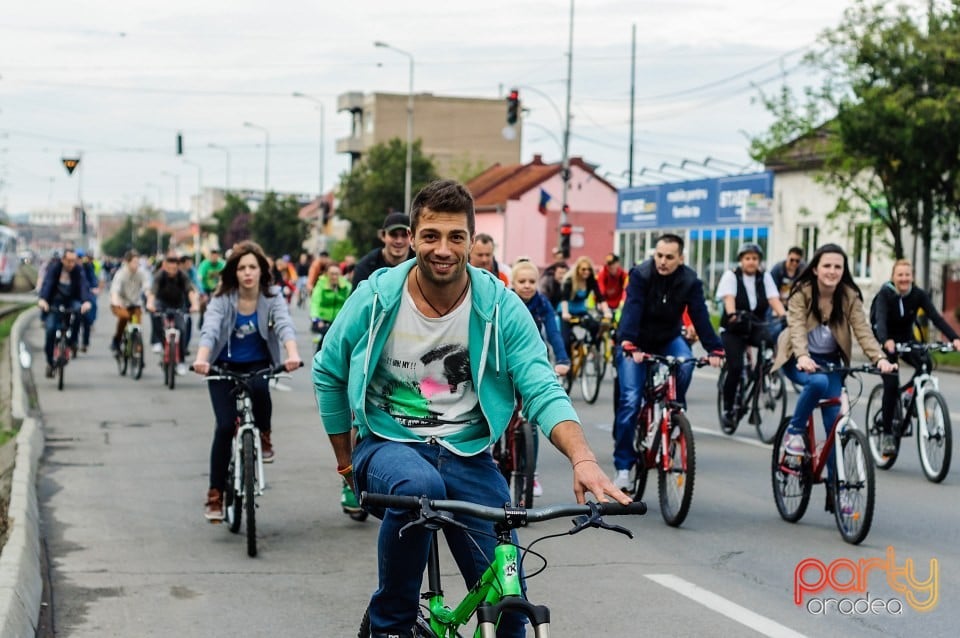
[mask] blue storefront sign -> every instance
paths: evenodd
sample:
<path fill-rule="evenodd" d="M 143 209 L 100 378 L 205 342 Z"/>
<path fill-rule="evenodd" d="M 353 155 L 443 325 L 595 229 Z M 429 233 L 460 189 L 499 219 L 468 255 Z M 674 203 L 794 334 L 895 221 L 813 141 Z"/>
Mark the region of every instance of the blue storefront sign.
<path fill-rule="evenodd" d="M 771 206 L 773 186 L 773 172 L 768 171 L 753 174 L 700 179 L 668 184 L 622 189 L 618 194 L 617 230 L 630 230 L 708 226 L 753 225 L 766 225 L 772 221 Z"/>

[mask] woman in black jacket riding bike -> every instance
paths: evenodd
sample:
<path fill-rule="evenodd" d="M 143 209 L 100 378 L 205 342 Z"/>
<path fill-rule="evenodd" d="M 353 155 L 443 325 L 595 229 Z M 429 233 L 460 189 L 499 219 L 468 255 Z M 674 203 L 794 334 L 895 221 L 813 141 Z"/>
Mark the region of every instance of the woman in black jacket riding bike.
<path fill-rule="evenodd" d="M 918 310 L 922 308 L 924 313 L 945 336 L 952 341 L 955 348 L 960 350 L 960 337 L 935 308 L 928 294 L 923 290 L 913 285 L 913 270 L 911 262 L 901 258 L 894 263 L 891 279 L 881 287 L 871 308 L 871 323 L 875 334 L 890 361 L 896 363 L 899 357 L 895 349 L 897 343 L 915 343 L 914 331 Z M 884 390 L 882 405 L 882 420 L 884 431 L 882 442 L 882 453 L 886 455 L 896 453 L 893 433 L 898 425 L 897 405 L 899 390 L 899 373 L 895 371 L 882 376 Z M 903 353 L 902 359 L 917 370 L 930 354 L 921 351 Z"/>

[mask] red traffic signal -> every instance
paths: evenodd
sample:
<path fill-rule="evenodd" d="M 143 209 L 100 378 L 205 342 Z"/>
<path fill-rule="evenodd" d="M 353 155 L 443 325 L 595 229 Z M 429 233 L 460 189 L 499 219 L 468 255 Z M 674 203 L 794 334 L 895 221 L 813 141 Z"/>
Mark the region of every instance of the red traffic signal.
<path fill-rule="evenodd" d="M 561 224 L 560 231 L 561 235 L 568 236 L 572 234 L 572 224 L 568 223 Z"/>
<path fill-rule="evenodd" d="M 519 94 L 518 89 L 514 88 L 509 93 L 507 99 L 507 111 L 506 120 L 507 124 L 512 126 L 517 122 L 519 113 Z"/>

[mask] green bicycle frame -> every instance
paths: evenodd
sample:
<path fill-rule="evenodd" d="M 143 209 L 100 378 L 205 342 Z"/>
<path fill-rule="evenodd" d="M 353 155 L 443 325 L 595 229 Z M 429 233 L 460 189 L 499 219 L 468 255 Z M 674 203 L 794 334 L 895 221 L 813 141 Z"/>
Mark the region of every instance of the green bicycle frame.
<path fill-rule="evenodd" d="M 452 610 L 445 605 L 442 591 L 432 592 L 429 598 L 430 624 L 431 628 L 438 638 L 456 637 L 458 628 L 466 624 L 474 614 L 478 606 L 483 602 L 494 604 L 505 598 L 513 596 L 522 597 L 522 591 L 518 550 L 515 545 L 506 543 L 495 546 L 495 559 L 481 577 L 456 608 Z M 431 552 L 436 551 L 436 535 L 434 535 Z M 479 636 L 479 628 L 475 634 Z"/>

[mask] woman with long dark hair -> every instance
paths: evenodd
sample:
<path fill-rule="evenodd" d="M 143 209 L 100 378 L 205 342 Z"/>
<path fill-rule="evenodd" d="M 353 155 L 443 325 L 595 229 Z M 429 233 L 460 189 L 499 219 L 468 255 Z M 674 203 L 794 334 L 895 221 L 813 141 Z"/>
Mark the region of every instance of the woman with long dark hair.
<path fill-rule="evenodd" d="M 809 417 L 820 400 L 840 396 L 843 384 L 843 374 L 820 371 L 825 364 L 849 365 L 854 335 L 865 355 L 885 374 L 897 368 L 887 360 L 873 334 L 864 310 L 861 291 L 854 282 L 849 270 L 847 256 L 841 247 L 835 244 L 825 244 L 819 248 L 792 286 L 787 305 L 788 325 L 779 337 L 774 369 L 781 368 L 790 380 L 803 387 L 790 422 L 785 448 L 787 454 L 800 456 L 806 453 L 804 435 Z M 825 428 L 829 428 L 838 414 L 839 406 L 833 405 L 822 408 L 822 418 Z M 834 504 L 828 500 L 828 510 Z"/>
<path fill-rule="evenodd" d="M 294 326 L 286 303 L 271 280 L 271 271 L 266 257 L 259 244 L 246 240 L 234 248 L 220 275 L 220 284 L 208 303 L 193 370 L 202 375 L 208 374 L 211 362 L 235 372 L 251 372 L 283 363 L 288 372 L 301 366 Z M 217 422 L 211 452 L 209 487 L 206 500 L 205 517 L 213 523 L 224 519 L 223 494 L 226 485 L 231 443 L 235 427 L 236 403 L 231 393 L 232 383 L 225 380 L 211 380 L 208 387 Z M 257 378 L 251 382 L 251 396 L 254 418 L 261 435 L 261 446 L 264 462 L 273 462 L 274 453 L 271 441 L 271 420 L 272 406 L 267 379 Z"/>

